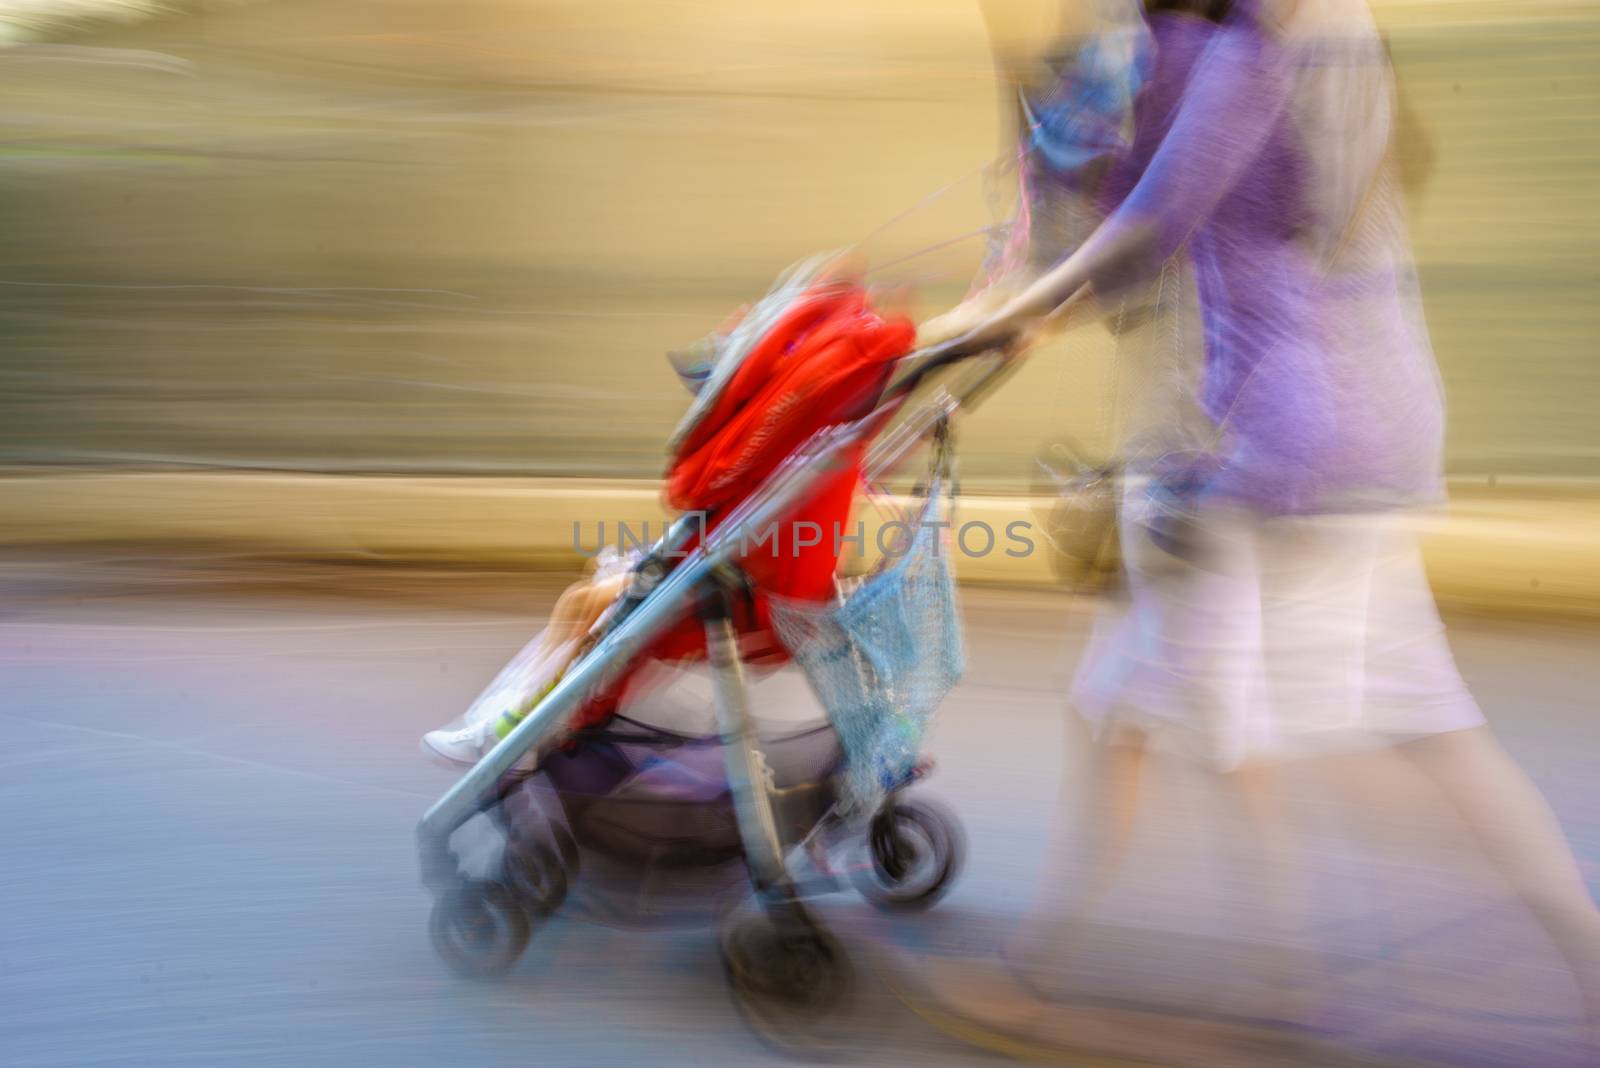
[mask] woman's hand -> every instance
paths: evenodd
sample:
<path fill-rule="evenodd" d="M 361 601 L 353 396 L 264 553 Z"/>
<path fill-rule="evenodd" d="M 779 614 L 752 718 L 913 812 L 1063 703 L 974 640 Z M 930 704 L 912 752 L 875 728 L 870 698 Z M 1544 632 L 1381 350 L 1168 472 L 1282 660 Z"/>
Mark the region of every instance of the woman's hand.
<path fill-rule="evenodd" d="M 1022 352 L 1029 348 L 1050 331 L 1060 327 L 1070 313 L 1087 295 L 1087 289 L 1080 289 L 1070 298 L 1058 305 L 1053 305 L 1030 287 L 962 334 L 943 343 L 940 347 L 952 355 L 970 355 L 988 351 Z"/>
<path fill-rule="evenodd" d="M 965 335 L 981 325 L 1007 304 L 1015 291 L 1017 285 L 1002 280 L 970 297 L 954 308 L 918 326 L 917 340 L 920 347 L 931 347 Z"/>
<path fill-rule="evenodd" d="M 982 322 L 988 313 L 988 309 L 976 307 L 974 300 L 969 300 L 944 313 L 921 324 L 917 327 L 917 340 L 919 347 L 927 348 L 950 341 L 967 333 Z"/>
<path fill-rule="evenodd" d="M 1019 315 L 1015 309 L 1008 306 L 974 326 L 967 332 L 951 342 L 955 351 L 965 354 L 973 354 L 990 351 L 1022 351 L 1037 331 L 1038 319 Z"/>
<path fill-rule="evenodd" d="M 969 355 L 999 349 L 1018 351 L 1033 343 L 1043 332 L 1060 326 L 1090 295 L 1089 281 L 1094 271 L 1125 253 L 1125 246 L 1142 239 L 1144 229 L 1125 226 L 1108 236 L 1103 225 L 1069 256 L 1039 278 L 1010 277 L 974 296 L 945 315 L 930 321 L 919 330 L 918 345 L 925 349 L 937 348 L 951 355 Z"/>

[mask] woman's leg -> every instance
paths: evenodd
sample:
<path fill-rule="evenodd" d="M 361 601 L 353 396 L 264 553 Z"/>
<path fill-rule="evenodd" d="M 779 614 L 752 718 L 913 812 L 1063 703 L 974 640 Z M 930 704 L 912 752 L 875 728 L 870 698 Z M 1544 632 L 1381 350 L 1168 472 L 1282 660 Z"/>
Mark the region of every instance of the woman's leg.
<path fill-rule="evenodd" d="M 1036 986 L 1054 987 L 1086 924 L 1099 909 L 1120 874 L 1134 831 L 1147 759 L 1142 739 L 1131 735 L 1106 744 L 1084 738 L 1076 760 L 1069 760 L 1058 797 L 1054 836 L 1033 914 L 1020 925 L 1007 954 Z"/>
<path fill-rule="evenodd" d="M 1245 893 L 1251 897 L 1259 927 L 1257 934 L 1277 941 L 1295 936 L 1302 921 L 1302 911 L 1295 838 L 1286 814 L 1277 774 L 1268 767 L 1251 766 L 1223 776 L 1224 794 L 1240 819 L 1230 840 L 1230 857 Z"/>
<path fill-rule="evenodd" d="M 936 999 L 972 1017 L 1000 1026 L 1031 1028 L 1051 1020 L 1060 1008 L 1051 1002 L 1062 989 L 1066 966 L 1087 919 L 1114 883 L 1132 833 L 1145 755 L 1140 744 L 1103 745 L 1089 741 L 1085 733 L 1067 760 L 1049 854 L 1036 903 L 1001 950 L 1001 959 L 959 958 L 924 965 L 923 977 Z"/>
<path fill-rule="evenodd" d="M 1437 787 L 1470 831 L 1484 854 L 1533 912 L 1574 971 L 1591 1019 L 1600 1019 L 1600 916 L 1555 815 L 1535 785 L 1499 744 L 1486 726 L 1439 734 L 1398 746 L 1396 750 Z"/>
<path fill-rule="evenodd" d="M 1230 896 L 1249 913 L 1233 932 L 1255 962 L 1254 977 L 1261 985 L 1245 1004 L 1251 1016 L 1303 1024 L 1320 994 L 1324 978 L 1304 943 L 1306 927 L 1306 880 L 1300 838 L 1286 809 L 1282 773 L 1277 766 L 1251 765 L 1223 776 L 1224 795 L 1238 819 L 1228 830 L 1224 851 L 1233 877 Z"/>
<path fill-rule="evenodd" d="M 1519 898 L 1528 905 L 1570 964 L 1582 988 L 1591 1016 L 1600 1018 L 1600 916 L 1554 814 L 1536 786 L 1503 749 L 1483 721 L 1454 664 L 1414 538 L 1397 526 L 1383 547 L 1376 566 L 1367 665 L 1368 694 L 1367 713 L 1372 726 L 1392 735 L 1415 738 L 1393 749 L 1436 788 Z"/>
<path fill-rule="evenodd" d="M 1135 828 L 1147 760 L 1143 736 L 1128 731 L 1120 737 L 1105 743 L 1086 738 L 1078 760 L 1069 763 L 1058 795 L 1056 855 L 1069 877 L 1055 884 L 1065 891 L 1056 895 L 1055 914 L 1086 917 L 1097 911 L 1120 873 Z"/>
<path fill-rule="evenodd" d="M 1069 774 L 1063 784 L 1057 822 L 1058 831 L 1038 905 L 1010 944 L 1006 955 L 1028 985 L 1043 995 L 1063 994 L 1073 955 L 1121 875 L 1146 789 L 1148 755 L 1143 743 L 1125 739 L 1089 748 L 1077 775 Z M 1258 947 L 1265 994 L 1258 1007 L 1264 1016 L 1298 1018 L 1301 998 L 1315 986 L 1315 977 L 1297 974 L 1291 955 L 1304 923 L 1303 890 L 1292 823 L 1286 818 L 1277 773 L 1265 766 L 1250 766 L 1215 778 L 1236 820 L 1217 829 L 1223 837 L 1218 852 L 1226 859 L 1237 893 L 1250 917 L 1249 928 L 1232 932 L 1241 942 Z"/>
<path fill-rule="evenodd" d="M 1049 867 L 1035 918 L 1019 930 L 1013 959 L 1042 987 L 1050 988 L 1119 876 L 1132 839 L 1147 763 L 1145 729 L 1171 731 L 1177 740 L 1226 767 L 1247 742 L 1260 693 L 1261 655 L 1257 535 L 1253 525 L 1228 514 L 1212 514 L 1185 527 L 1180 556 L 1153 537 L 1134 506 L 1124 501 L 1120 538 L 1130 597 L 1126 615 L 1095 638 L 1074 685 L 1074 696 L 1104 742 L 1077 741 L 1072 747 L 1085 758 L 1067 762 L 1055 822 L 1057 863 Z M 1267 804 L 1245 804 L 1244 811 L 1265 821 Z M 1239 790 L 1253 780 L 1249 773 L 1239 773 Z"/>
<path fill-rule="evenodd" d="M 1075 912 L 1080 916 L 1087 917 L 1097 912 L 1121 871 L 1134 832 L 1146 762 L 1146 752 L 1142 740 L 1123 740 L 1100 747 L 1088 777 L 1090 795 L 1079 816 L 1081 869 L 1081 880 Z"/>

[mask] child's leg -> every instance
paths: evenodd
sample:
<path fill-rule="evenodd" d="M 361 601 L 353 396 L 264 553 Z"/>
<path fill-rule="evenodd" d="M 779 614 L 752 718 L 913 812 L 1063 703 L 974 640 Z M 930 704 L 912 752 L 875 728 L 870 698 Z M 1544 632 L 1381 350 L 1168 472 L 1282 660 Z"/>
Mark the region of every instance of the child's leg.
<path fill-rule="evenodd" d="M 569 587 L 559 598 L 552 612 L 550 622 L 544 634 L 543 649 L 553 650 L 580 639 L 587 634 L 601 614 L 618 598 L 627 583 L 628 575 L 623 573 L 598 581 L 587 578 Z"/>
<path fill-rule="evenodd" d="M 518 725 L 541 701 L 566 670 L 596 620 L 620 596 L 629 575 L 623 573 L 596 580 L 590 576 L 570 586 L 558 599 L 548 624 L 531 648 L 518 657 L 521 675 L 502 692 L 496 688 L 510 707 L 486 707 L 482 716 L 469 714 L 469 722 L 458 728 L 440 728 L 423 736 L 423 750 L 454 763 L 472 763 Z M 595 713 L 602 720 L 606 714 Z"/>

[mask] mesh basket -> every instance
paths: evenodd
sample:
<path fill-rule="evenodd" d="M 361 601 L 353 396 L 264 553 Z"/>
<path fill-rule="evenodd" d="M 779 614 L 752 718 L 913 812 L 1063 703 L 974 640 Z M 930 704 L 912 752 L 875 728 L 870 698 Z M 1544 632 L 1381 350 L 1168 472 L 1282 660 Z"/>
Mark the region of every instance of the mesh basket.
<path fill-rule="evenodd" d="M 930 524 L 937 518 L 944 499 L 940 481 L 934 481 L 914 526 L 914 533 L 904 554 L 857 586 L 841 602 L 825 605 L 771 598 L 771 614 L 777 634 L 802 669 L 837 730 L 846 761 L 841 796 L 849 809 L 871 811 L 888 791 L 909 777 L 933 713 L 964 672 L 964 651 L 948 547 L 942 530 Z"/>

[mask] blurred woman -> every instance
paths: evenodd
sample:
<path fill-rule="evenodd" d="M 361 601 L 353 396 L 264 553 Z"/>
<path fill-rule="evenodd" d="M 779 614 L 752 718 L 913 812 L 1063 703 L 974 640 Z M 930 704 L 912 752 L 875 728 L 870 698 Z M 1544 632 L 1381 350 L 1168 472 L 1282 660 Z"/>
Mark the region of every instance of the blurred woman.
<path fill-rule="evenodd" d="M 1570 962 L 1591 1013 L 1600 1012 L 1600 918 L 1548 805 L 1493 739 L 1453 663 L 1404 513 L 1441 500 L 1442 396 L 1410 258 L 1392 146 L 1396 107 L 1388 59 L 1363 0 L 1146 0 L 1138 45 L 1122 48 L 1126 83 L 1137 87 L 1129 142 L 1107 155 L 1093 191 L 1105 218 L 1064 257 L 1000 291 L 973 299 L 934 325 L 954 352 L 1023 344 L 1092 295 L 1103 304 L 1155 275 L 1180 252 L 1192 267 L 1204 337 L 1196 400 L 1210 428 L 1205 446 L 1149 455 L 1131 469 L 1120 510 L 1129 606 L 1099 629 L 1076 682 L 1073 701 L 1098 740 L 1088 823 L 1074 839 L 1086 877 L 1065 915 L 1082 918 L 1106 889 L 1129 831 L 1147 751 L 1161 746 L 1189 754 L 1223 775 L 1269 853 L 1282 838 L 1268 769 L 1289 759 L 1390 744 L 1436 786 Z M 1018 989 L 988 990 L 994 1011 L 1016 1015 L 1019 999 L 1048 994 L 1047 969 L 1071 944 L 1031 937 L 1035 952 L 1011 962 Z"/>

